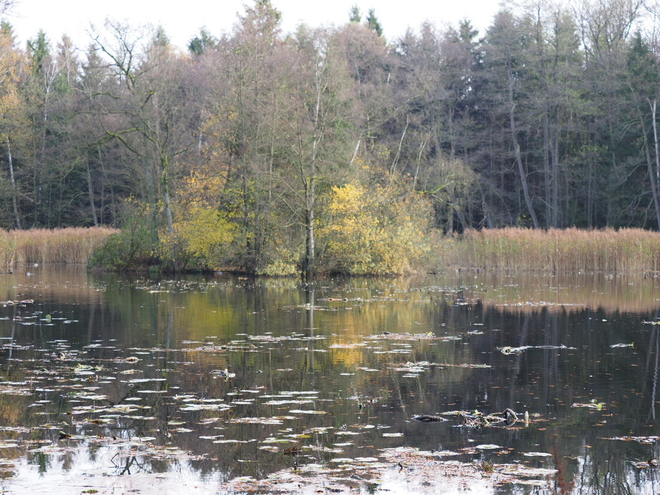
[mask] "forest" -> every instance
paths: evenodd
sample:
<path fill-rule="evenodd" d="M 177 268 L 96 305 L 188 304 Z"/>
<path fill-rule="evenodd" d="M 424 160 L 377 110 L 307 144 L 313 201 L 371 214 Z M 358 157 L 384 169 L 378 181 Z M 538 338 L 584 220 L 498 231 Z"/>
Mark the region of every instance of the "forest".
<path fill-rule="evenodd" d="M 660 160 L 657 109 L 660 92 L 660 45 L 657 12 L 640 0 L 581 0 L 570 5 L 543 1 L 504 4 L 483 34 L 468 21 L 442 28 L 427 23 L 390 42 L 373 9 L 365 16 L 356 5 L 347 13 L 345 25 L 325 27 L 300 25 L 293 33 L 281 32 L 281 14 L 271 0 L 254 0 L 241 11 L 231 32 L 213 34 L 203 29 L 183 48 L 173 46 L 162 28 L 138 28 L 112 20 L 91 34 L 89 47 L 75 47 L 67 36 L 53 43 L 42 30 L 23 47 L 17 45 L 10 23 L 1 24 L 0 39 L 0 229 L 19 229 L 97 226 L 122 227 L 96 255 L 96 262 L 105 266 L 168 265 L 174 269 L 234 267 L 256 274 L 287 275 L 301 272 L 399 273 L 433 250 L 433 239 L 470 230 L 517 226 L 532 229 L 660 228 Z"/>

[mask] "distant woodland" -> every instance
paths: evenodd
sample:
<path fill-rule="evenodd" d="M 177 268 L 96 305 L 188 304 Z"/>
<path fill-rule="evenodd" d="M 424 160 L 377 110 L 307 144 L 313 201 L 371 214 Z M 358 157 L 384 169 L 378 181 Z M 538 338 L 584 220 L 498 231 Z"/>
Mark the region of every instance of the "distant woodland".
<path fill-rule="evenodd" d="M 162 29 L 139 29 L 110 20 L 90 38 L 89 47 L 75 47 L 67 37 L 52 43 L 42 31 L 24 46 L 17 46 L 9 23 L 2 24 L 0 39 L 0 227 L 21 229 L 79 226 L 122 226 L 123 233 L 105 254 L 122 253 L 116 264 L 136 257 L 171 262 L 176 268 L 234 266 L 256 273 L 286 274 L 322 263 L 327 270 L 353 273 L 400 272 L 411 257 L 428 248 L 422 241 L 432 234 L 511 226 L 535 228 L 606 228 L 635 227 L 657 230 L 660 225 L 660 141 L 657 122 L 660 91 L 660 43 L 656 13 L 639 0 L 582 0 L 571 5 L 540 1 L 504 6 L 482 34 L 466 20 L 448 29 L 426 24 L 395 41 L 387 42 L 376 12 L 351 9 L 344 25 L 326 29 L 302 25 L 293 33 L 280 31 L 281 14 L 270 0 L 257 0 L 246 6 L 230 33 L 201 32 L 185 48 L 173 47 Z"/>

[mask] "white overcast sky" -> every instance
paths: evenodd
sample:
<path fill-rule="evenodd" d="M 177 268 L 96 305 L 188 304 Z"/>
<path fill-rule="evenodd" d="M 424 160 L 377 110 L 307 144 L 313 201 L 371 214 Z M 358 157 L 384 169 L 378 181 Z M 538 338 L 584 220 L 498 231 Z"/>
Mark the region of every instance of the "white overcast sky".
<path fill-rule="evenodd" d="M 146 24 L 162 25 L 173 43 L 183 49 L 203 26 L 212 34 L 216 36 L 231 29 L 237 19 L 236 14 L 244 12 L 244 4 L 252 5 L 254 0 L 198 0 L 194 1 L 152 0 L 15 0 L 16 4 L 7 19 L 14 27 L 20 44 L 33 37 L 42 28 L 54 46 L 63 34 L 68 34 L 78 48 L 85 49 L 91 40 L 87 33 L 91 21 L 100 27 L 106 17 L 116 20 L 127 21 L 136 27 Z M 351 5 L 358 5 L 365 16 L 369 9 L 374 8 L 388 40 L 393 41 L 403 34 L 408 27 L 415 30 L 427 19 L 440 28 L 446 24 L 455 25 L 462 19 L 468 19 L 483 33 L 498 9 L 498 0 L 280 0 L 271 0 L 272 4 L 282 12 L 282 25 L 284 32 L 292 32 L 301 22 L 313 27 L 324 25 L 340 25 L 347 22 Z"/>

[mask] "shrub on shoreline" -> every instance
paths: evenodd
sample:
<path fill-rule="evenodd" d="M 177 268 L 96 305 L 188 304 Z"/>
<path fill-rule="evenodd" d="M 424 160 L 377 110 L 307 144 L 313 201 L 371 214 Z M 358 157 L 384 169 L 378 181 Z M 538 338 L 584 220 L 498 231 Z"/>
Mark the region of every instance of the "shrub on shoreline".
<path fill-rule="evenodd" d="M 428 232 L 429 228 L 430 208 L 424 197 L 416 193 L 408 193 L 404 188 L 389 184 L 385 187 L 373 183 L 369 189 L 355 182 L 339 187 L 333 187 L 329 205 L 330 219 L 318 232 L 319 244 L 325 245 L 319 259 L 319 272 L 355 275 L 397 275 L 407 272 L 430 249 Z"/>

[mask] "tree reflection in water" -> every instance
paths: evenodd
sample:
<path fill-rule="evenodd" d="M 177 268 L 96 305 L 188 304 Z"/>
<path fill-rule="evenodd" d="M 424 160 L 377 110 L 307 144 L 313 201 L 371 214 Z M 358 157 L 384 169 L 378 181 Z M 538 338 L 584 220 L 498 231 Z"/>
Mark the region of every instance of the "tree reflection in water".
<path fill-rule="evenodd" d="M 87 482 L 113 468 L 115 477 L 174 473 L 230 491 L 239 483 L 254 483 L 249 488 L 266 491 L 274 476 L 295 478 L 298 484 L 330 471 L 351 485 L 384 489 L 390 481 L 421 487 L 425 466 L 436 466 L 435 475 L 455 469 L 500 493 L 656 493 L 660 463 L 657 442 L 656 408 L 660 339 L 656 322 L 659 296 L 652 280 L 621 277 L 461 274 L 449 278 L 324 280 L 306 284 L 287 279 L 248 279 L 198 276 L 156 281 L 43 267 L 30 281 L 11 275 L 0 290 L 8 300 L 33 298 L 35 302 L 0 309 L 1 367 L 0 408 L 3 487 L 34 486 L 64 475 Z M 514 411 L 518 421 L 498 421 L 495 413 Z M 445 419 L 436 421 L 411 421 L 414 416 Z"/>

